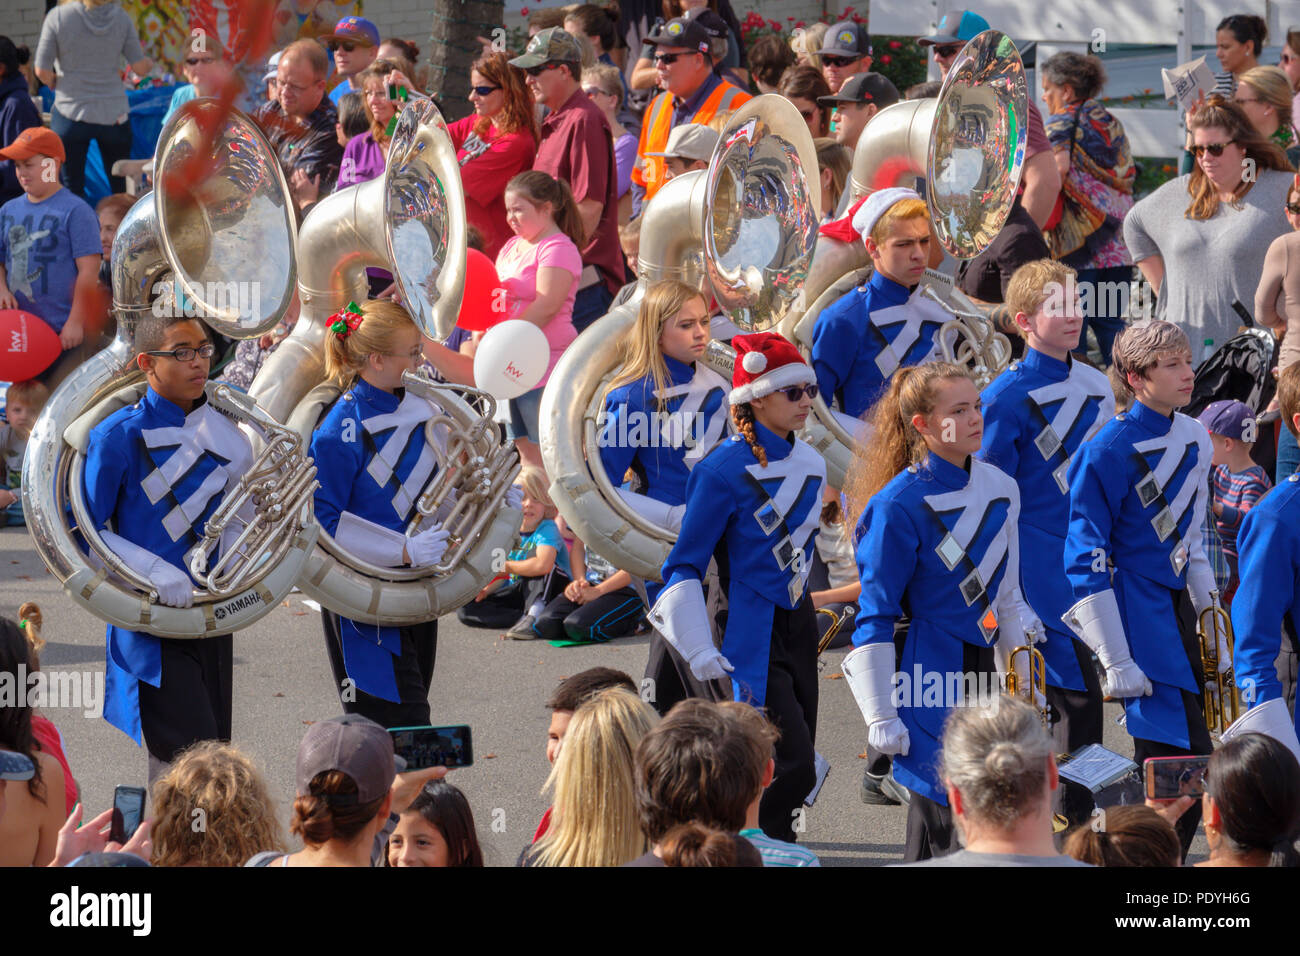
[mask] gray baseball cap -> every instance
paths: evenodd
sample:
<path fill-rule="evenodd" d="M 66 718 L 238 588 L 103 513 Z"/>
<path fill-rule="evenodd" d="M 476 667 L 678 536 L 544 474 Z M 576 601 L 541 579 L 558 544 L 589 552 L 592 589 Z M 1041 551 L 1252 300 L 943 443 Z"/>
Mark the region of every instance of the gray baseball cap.
<path fill-rule="evenodd" d="M 341 771 L 354 781 L 358 791 L 354 799 L 351 794 L 331 796 L 330 802 L 335 804 L 366 803 L 382 798 L 390 790 L 396 773 L 404 769 L 404 763 L 395 757 L 392 739 L 387 730 L 371 720 L 355 713 L 313 723 L 302 739 L 297 757 L 296 774 L 297 795 L 309 795 L 311 782 L 318 774 L 333 770 Z"/>
<path fill-rule="evenodd" d="M 719 137 L 718 132 L 706 125 L 695 123 L 683 123 L 672 129 L 663 152 L 647 152 L 646 156 L 673 157 L 688 160 L 697 160 L 708 162 L 711 158 Z"/>

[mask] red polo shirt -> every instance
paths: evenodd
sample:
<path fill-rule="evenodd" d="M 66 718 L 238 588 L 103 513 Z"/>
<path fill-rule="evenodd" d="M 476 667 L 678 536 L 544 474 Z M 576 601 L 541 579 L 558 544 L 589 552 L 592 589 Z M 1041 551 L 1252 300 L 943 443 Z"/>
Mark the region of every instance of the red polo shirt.
<path fill-rule="evenodd" d="M 541 124 L 541 138 L 532 167 L 568 182 L 577 203 L 589 199 L 602 203 L 602 214 L 595 232 L 581 250 L 583 263 L 597 268 L 608 289 L 615 293 L 624 283 L 625 265 L 618 237 L 616 164 L 610 127 L 602 112 L 579 88 L 562 106 L 548 114 Z"/>

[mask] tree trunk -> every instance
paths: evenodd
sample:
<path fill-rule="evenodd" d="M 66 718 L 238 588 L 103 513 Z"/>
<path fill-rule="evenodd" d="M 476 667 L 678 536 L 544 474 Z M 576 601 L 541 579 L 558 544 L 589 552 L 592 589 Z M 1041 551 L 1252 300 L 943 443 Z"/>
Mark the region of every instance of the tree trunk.
<path fill-rule="evenodd" d="M 433 0 L 431 39 L 427 61 L 429 92 L 438 99 L 448 122 L 470 115 L 471 110 L 468 100 L 471 66 L 482 54 L 482 47 L 476 37 L 494 38 L 493 30 L 503 30 L 496 36 L 503 37 L 504 0 Z"/>

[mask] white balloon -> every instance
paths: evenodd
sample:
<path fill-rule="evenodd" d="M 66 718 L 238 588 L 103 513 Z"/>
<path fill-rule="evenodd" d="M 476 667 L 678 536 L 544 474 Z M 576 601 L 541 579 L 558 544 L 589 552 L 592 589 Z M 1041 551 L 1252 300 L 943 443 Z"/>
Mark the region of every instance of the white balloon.
<path fill-rule="evenodd" d="M 479 344 L 474 357 L 474 375 L 476 387 L 486 391 L 498 400 L 512 399 L 532 390 L 541 380 L 546 371 L 550 357 L 549 343 L 539 327 L 525 320 L 513 319 L 498 323 L 487 330 Z"/>

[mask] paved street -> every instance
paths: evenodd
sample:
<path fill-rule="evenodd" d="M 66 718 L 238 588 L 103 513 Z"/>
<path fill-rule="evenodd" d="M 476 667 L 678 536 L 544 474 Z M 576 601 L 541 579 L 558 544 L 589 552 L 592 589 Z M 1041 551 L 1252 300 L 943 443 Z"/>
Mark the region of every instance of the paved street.
<path fill-rule="evenodd" d="M 540 793 L 548 771 L 544 748 L 549 716 L 544 704 L 558 679 L 594 665 L 612 666 L 639 678 L 645 663 L 646 637 L 623 639 L 609 645 L 558 649 L 541 642 L 500 641 L 494 632 L 467 629 L 452 617 L 444 619 L 431 698 L 434 724 L 468 723 L 473 729 L 476 764 L 449 777 L 469 798 L 489 865 L 512 865 L 548 803 Z M 338 713 L 316 611 L 304 605 L 298 593 L 283 606 L 235 638 L 234 740 L 263 767 L 286 829 L 292 801 L 296 750 L 307 723 Z M 830 651 L 823 658 L 818 745 L 833 767 L 815 806 L 808 811 L 801 841 L 819 855 L 824 865 L 880 865 L 900 858 L 906 814 L 903 807 L 864 807 L 858 796 L 865 737 L 862 719 L 838 670 L 843 651 Z M 36 555 L 24 528 L 0 529 L 0 614 L 14 618 L 22 600 L 36 600 L 44 611 L 47 646 L 41 659 L 43 670 L 104 671 L 104 625 L 67 598 Z M 46 710 L 64 737 L 68 759 L 81 788 L 88 815 L 110 806 L 115 784 L 144 785 L 147 772 L 145 752 L 102 719 L 85 717 L 79 709 Z M 1107 746 L 1129 753 L 1128 737 L 1113 723 L 1118 707 L 1107 705 Z M 1202 836 L 1193 849 L 1205 852 Z"/>

